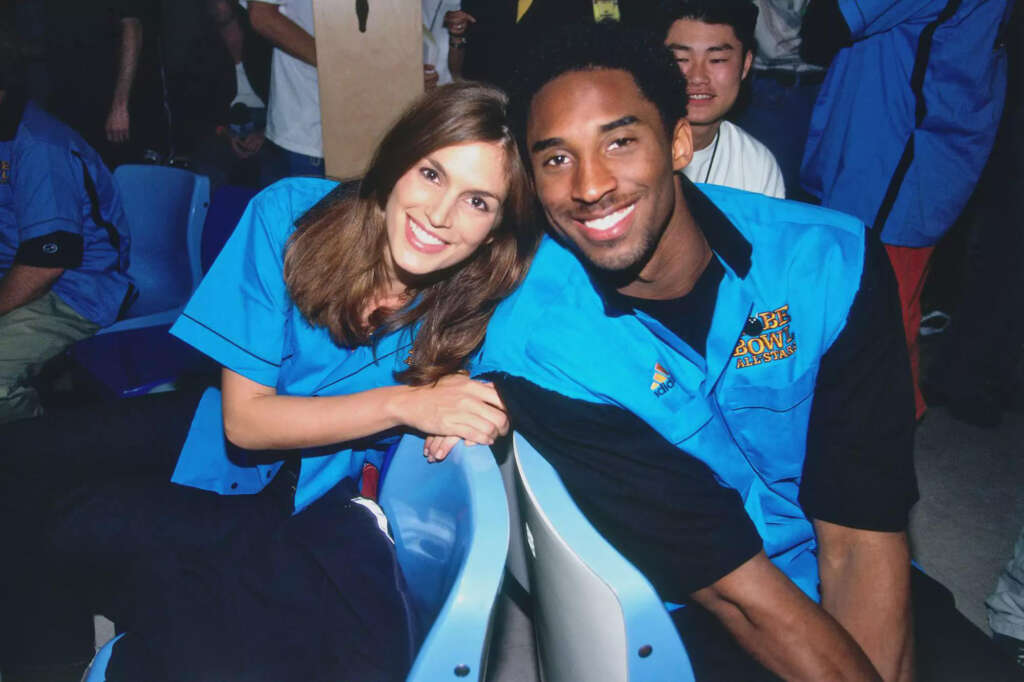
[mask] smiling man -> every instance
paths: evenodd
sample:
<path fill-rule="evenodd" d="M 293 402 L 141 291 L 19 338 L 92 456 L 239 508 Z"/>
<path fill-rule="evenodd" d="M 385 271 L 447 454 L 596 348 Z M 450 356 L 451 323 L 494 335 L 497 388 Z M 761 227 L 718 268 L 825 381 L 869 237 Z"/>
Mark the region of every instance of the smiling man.
<path fill-rule="evenodd" d="M 784 199 L 785 187 L 781 171 L 772 153 L 760 142 L 741 128 L 725 119 L 736 103 L 741 87 L 749 72 L 754 55 L 754 31 L 759 9 L 749 0 L 672 0 L 664 3 L 658 25 L 665 34 L 665 44 L 671 50 L 680 69 L 687 79 L 687 117 L 692 131 L 694 154 L 684 172 L 692 181 L 730 186 Z"/>
<path fill-rule="evenodd" d="M 912 397 L 893 278 L 884 254 L 858 221 L 841 214 L 722 187 L 696 188 L 682 173 L 693 155 L 693 136 L 680 93 L 687 86 L 667 51 L 654 40 L 612 26 L 570 32 L 529 58 L 517 92 L 524 146 L 544 211 L 557 239 L 544 242 L 524 284 L 495 313 L 481 357 L 481 371 L 496 382 L 514 426 L 555 465 L 575 500 L 603 535 L 648 576 L 664 600 L 688 605 L 673 612 L 700 679 L 745 680 L 788 678 L 823 680 L 909 680 L 913 668 L 906 521 L 917 494 L 912 461 Z"/>

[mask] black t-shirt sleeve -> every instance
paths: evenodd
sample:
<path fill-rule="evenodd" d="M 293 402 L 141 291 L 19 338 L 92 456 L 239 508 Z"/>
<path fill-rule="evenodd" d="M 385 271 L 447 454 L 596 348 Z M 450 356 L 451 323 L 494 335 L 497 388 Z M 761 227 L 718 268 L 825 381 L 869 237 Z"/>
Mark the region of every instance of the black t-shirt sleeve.
<path fill-rule="evenodd" d="M 913 463 L 914 397 L 895 279 L 883 246 L 869 233 L 861 282 L 842 332 L 822 358 L 809 423 L 806 455 L 799 500 L 808 517 L 864 530 L 897 531 L 906 529 L 909 510 L 919 497 Z"/>
<path fill-rule="evenodd" d="M 714 582 L 754 556 L 762 547 L 761 539 L 745 511 L 737 491 L 720 485 L 708 466 L 668 442 L 638 417 L 618 407 L 575 400 L 539 387 L 523 379 L 502 374 L 490 374 L 509 412 L 511 423 L 556 469 L 573 499 L 597 530 L 650 580 L 663 600 L 685 602 L 693 592 Z"/>

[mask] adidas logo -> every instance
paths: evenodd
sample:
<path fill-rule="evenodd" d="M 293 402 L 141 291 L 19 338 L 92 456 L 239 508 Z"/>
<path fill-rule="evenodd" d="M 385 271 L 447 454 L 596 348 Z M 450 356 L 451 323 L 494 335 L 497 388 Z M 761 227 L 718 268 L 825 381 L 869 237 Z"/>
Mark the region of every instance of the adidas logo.
<path fill-rule="evenodd" d="M 652 379 L 650 386 L 650 390 L 658 397 L 660 397 L 669 391 L 675 384 L 674 378 L 671 375 L 660 363 L 656 363 Z"/>

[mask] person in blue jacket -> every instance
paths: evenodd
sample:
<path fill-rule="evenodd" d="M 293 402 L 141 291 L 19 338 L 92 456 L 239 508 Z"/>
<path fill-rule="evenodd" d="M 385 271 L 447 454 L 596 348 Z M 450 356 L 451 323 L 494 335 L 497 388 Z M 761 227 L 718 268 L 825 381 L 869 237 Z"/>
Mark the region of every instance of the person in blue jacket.
<path fill-rule="evenodd" d="M 1013 3 L 1008 0 L 813 0 L 805 24 L 816 28 L 806 33 L 804 47 L 822 54 L 837 50 L 813 110 L 801 171 L 803 188 L 820 199 L 822 205 L 854 215 L 875 231 L 885 246 L 896 274 L 915 387 L 916 415 L 922 417 L 927 407 L 919 386 L 918 335 L 921 317 L 920 299 L 935 244 L 956 221 L 973 192 L 993 146 L 1005 100 L 1007 69 L 1004 29 Z"/>
<path fill-rule="evenodd" d="M 522 278 L 536 242 L 525 219 L 531 201 L 527 179 L 507 124 L 505 94 L 485 86 L 463 82 L 440 88 L 415 103 L 385 136 L 356 192 L 323 179 L 289 179 L 264 190 L 252 203 L 172 331 L 223 365 L 221 391 L 208 390 L 200 400 L 186 394 L 160 396 L 24 423 L 6 433 L 0 491 L 7 557 L 0 582 L 5 610 L 4 679 L 13 665 L 71 662 L 92 634 L 75 641 L 71 612 L 108 614 L 126 635 L 113 648 L 107 680 L 257 680 L 402 679 L 417 643 L 393 550 L 365 499 L 357 499 L 361 475 L 406 428 L 488 444 L 507 429 L 507 418 L 493 386 L 463 373 L 466 359 L 481 342 L 492 309 Z"/>
<path fill-rule="evenodd" d="M 515 122 L 553 238 L 544 240 L 524 282 L 495 312 L 475 371 L 495 382 L 513 425 L 554 465 L 574 499 L 598 530 L 648 577 L 664 601 L 675 603 L 673 615 L 699 680 L 911 680 L 914 674 L 910 557 L 906 537 L 907 513 L 918 497 L 912 459 L 914 421 L 910 381 L 894 279 L 884 253 L 858 220 L 837 212 L 717 186 L 695 186 L 682 173 L 694 149 L 686 112 L 684 79 L 657 38 L 610 26 L 569 31 L 527 56 L 513 97 Z M 932 634 L 922 670 L 964 669 L 986 659 L 961 653 L 986 641 L 948 602 L 922 611 L 923 594 L 943 591 L 919 574 L 913 580 L 921 634 Z M 427 449 L 437 459 L 450 443 L 432 436 Z M 1000 679 L 982 666 L 969 669 L 980 679 Z"/>
<path fill-rule="evenodd" d="M 99 155 L 76 132 L 28 100 L 17 48 L 7 29 L 0 28 L 0 423 L 36 416 L 43 412 L 33 380 L 44 364 L 73 344 L 115 321 L 124 303 L 130 302 L 131 282 L 127 272 L 130 243 L 125 217 L 115 184 Z"/>

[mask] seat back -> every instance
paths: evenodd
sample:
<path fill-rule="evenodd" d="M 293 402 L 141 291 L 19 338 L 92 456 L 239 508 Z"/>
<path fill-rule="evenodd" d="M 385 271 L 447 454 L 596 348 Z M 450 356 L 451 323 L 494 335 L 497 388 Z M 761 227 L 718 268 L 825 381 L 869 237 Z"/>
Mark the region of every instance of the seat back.
<path fill-rule="evenodd" d="M 126 215 L 131 240 L 129 272 L 139 292 L 139 297 L 129 309 L 126 317 L 135 318 L 178 308 L 185 303 L 200 279 L 200 241 L 210 197 L 209 178 L 182 169 L 151 165 L 121 165 L 113 173 Z"/>
<path fill-rule="evenodd" d="M 408 682 L 435 682 L 443 680 L 483 679 L 495 602 L 502 581 L 509 540 L 508 512 L 502 482 L 492 454 L 487 447 L 458 445 L 443 463 L 429 464 L 423 456 L 423 439 L 412 436 L 403 437 L 384 476 L 380 501 L 390 523 L 398 556 L 420 624 L 429 628 L 408 677 Z"/>
<path fill-rule="evenodd" d="M 236 227 L 249 202 L 258 191 L 254 188 L 230 185 L 224 185 L 215 190 L 211 198 L 202 233 L 200 252 L 200 273 L 205 274 Z"/>
<path fill-rule="evenodd" d="M 596 531 L 572 500 L 553 467 L 518 433 L 512 438 L 521 518 L 524 529 L 531 592 L 534 598 L 534 621 L 544 682 L 669 680 L 686 682 L 694 679 L 689 659 L 666 609 L 648 580 Z"/>

